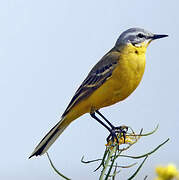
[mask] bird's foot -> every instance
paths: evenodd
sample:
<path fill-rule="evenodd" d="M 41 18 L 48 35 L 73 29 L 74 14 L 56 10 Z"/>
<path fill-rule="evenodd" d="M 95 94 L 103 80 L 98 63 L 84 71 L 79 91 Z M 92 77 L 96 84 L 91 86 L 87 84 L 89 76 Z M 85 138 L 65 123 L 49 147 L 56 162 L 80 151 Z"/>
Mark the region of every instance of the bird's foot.
<path fill-rule="evenodd" d="M 117 127 L 112 127 L 110 133 L 111 134 L 107 137 L 106 141 L 107 139 L 107 143 L 108 142 L 112 141 L 114 143 L 115 141 L 118 145 L 119 144 L 119 140 L 122 136 L 124 140 L 124 142 L 125 144 L 126 134 L 128 130 L 128 127 L 126 126 L 119 126 Z"/>

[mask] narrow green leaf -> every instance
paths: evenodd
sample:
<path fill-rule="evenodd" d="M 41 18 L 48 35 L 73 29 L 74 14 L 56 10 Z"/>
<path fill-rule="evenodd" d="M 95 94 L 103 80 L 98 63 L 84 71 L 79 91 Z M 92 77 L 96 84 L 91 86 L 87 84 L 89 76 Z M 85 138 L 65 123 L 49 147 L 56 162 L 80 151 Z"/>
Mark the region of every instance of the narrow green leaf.
<path fill-rule="evenodd" d="M 97 159 L 88 161 L 84 161 L 84 156 L 82 156 L 81 161 L 81 162 L 86 164 L 89 163 L 95 162 L 98 161 L 102 161 L 102 159 Z"/>
<path fill-rule="evenodd" d="M 139 159 L 150 155 L 156 151 L 162 146 L 169 141 L 169 137 L 168 139 L 159 145 L 153 150 L 150 152 L 140 156 L 134 156 L 124 155 L 120 155 L 120 157 L 127 157 L 135 159 Z"/>
<path fill-rule="evenodd" d="M 154 130 L 148 133 L 141 134 L 143 133 L 131 135 L 129 136 L 148 136 L 153 134 L 158 130 L 159 126 L 159 123 Z M 142 130 L 143 132 L 143 129 Z"/>
<path fill-rule="evenodd" d="M 99 166 L 94 170 L 94 172 L 97 171 L 102 165 L 104 168 L 105 159 L 107 155 L 108 151 L 108 149 L 106 148 L 101 162 Z"/>
<path fill-rule="evenodd" d="M 71 180 L 57 170 L 53 164 L 48 153 L 46 152 L 48 159 L 50 163 L 50 164 L 56 173 L 60 176 L 67 180 Z"/>
<path fill-rule="evenodd" d="M 128 177 L 128 180 L 132 180 L 137 174 L 141 168 L 148 157 L 147 155 L 141 164 L 135 172 L 129 179 Z"/>

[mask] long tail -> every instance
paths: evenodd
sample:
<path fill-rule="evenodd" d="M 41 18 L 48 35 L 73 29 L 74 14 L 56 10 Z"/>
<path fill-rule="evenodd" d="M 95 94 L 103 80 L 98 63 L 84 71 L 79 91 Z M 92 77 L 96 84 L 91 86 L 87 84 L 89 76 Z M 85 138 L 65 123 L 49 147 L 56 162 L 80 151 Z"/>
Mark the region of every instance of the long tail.
<path fill-rule="evenodd" d="M 47 134 L 40 142 L 37 146 L 32 153 L 29 158 L 30 158 L 34 156 L 43 155 L 55 141 L 65 129 L 70 123 L 64 123 L 65 117 L 61 119 Z"/>

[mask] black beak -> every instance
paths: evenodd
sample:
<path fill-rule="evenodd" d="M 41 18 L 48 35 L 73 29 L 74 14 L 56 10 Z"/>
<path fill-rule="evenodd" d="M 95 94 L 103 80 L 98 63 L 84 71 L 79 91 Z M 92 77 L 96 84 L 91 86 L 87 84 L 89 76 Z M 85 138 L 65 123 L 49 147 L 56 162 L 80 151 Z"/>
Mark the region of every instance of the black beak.
<path fill-rule="evenodd" d="M 167 35 L 162 35 L 154 34 L 154 35 L 151 39 L 153 40 L 162 38 L 167 37 L 169 36 Z"/>

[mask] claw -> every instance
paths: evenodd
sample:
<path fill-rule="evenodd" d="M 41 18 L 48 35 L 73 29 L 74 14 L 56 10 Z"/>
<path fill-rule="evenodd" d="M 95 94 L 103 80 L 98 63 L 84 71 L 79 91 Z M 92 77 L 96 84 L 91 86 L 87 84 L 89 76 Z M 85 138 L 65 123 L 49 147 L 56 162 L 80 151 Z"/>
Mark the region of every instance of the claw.
<path fill-rule="evenodd" d="M 110 135 L 108 136 L 106 140 L 107 140 L 107 142 L 111 141 L 114 142 L 116 138 L 117 145 L 118 143 L 119 145 L 119 138 L 122 137 L 124 138 L 124 144 L 126 139 L 126 134 L 128 130 L 128 127 L 126 126 L 120 126 L 118 127 L 112 127 L 111 132 L 110 130 Z M 117 135 L 118 134 L 121 136 L 117 137 Z"/>
<path fill-rule="evenodd" d="M 116 130 L 115 129 L 111 129 L 111 131 L 109 135 L 106 140 L 107 140 L 108 143 L 111 139 L 112 141 L 113 142 L 114 142 L 116 138 L 116 142 L 119 143 L 118 138 L 116 134 Z"/>

